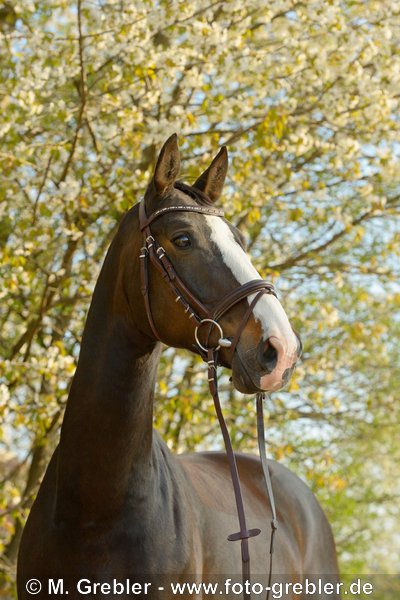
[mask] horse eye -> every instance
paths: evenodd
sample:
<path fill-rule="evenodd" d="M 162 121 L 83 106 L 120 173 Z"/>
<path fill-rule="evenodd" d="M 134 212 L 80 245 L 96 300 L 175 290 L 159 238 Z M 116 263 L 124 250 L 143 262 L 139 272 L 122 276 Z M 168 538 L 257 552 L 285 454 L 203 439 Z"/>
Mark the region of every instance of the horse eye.
<path fill-rule="evenodd" d="M 186 234 L 181 234 L 179 235 L 173 239 L 173 243 L 178 247 L 181 248 L 185 248 L 191 246 L 191 241 L 188 235 Z"/>

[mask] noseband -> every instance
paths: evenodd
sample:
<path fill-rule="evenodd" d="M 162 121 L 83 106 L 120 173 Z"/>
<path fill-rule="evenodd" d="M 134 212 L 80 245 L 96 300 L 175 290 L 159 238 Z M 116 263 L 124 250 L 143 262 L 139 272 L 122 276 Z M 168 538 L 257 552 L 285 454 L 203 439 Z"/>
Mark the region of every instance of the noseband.
<path fill-rule="evenodd" d="M 223 217 L 224 211 L 213 207 L 196 205 L 176 205 L 157 210 L 147 217 L 143 199 L 139 206 L 139 218 L 140 228 L 143 234 L 143 243 L 140 254 L 141 292 L 143 296 L 148 321 L 155 338 L 162 341 L 154 322 L 151 309 L 149 290 L 149 261 L 161 275 L 173 294 L 176 302 L 182 305 L 185 314 L 196 323 L 194 334 L 195 342 L 194 347 L 208 364 L 208 381 L 225 444 L 236 502 L 240 531 L 227 536 L 230 541 L 241 540 L 242 568 L 243 584 L 250 580 L 250 557 L 248 539 L 261 533 L 260 529 L 247 529 L 245 513 L 236 459 L 219 400 L 217 375 L 218 351 L 221 347 L 228 348 L 232 359 L 241 335 L 257 303 L 264 294 L 277 295 L 272 283 L 259 279 L 250 281 L 238 287 L 227 294 L 210 310 L 191 292 L 176 272 L 163 247 L 158 244 L 151 231 L 151 224 L 157 219 L 170 212 L 190 212 Z M 263 412 L 264 393 L 257 393 L 257 419 L 258 441 L 261 463 L 272 515 L 271 527 L 269 577 L 266 596 L 268 600 L 271 584 L 274 534 L 277 528 L 276 510 L 266 455 Z M 251 295 L 254 295 L 233 338 L 225 338 L 219 321 L 231 308 Z M 219 339 L 215 346 L 208 346 L 210 336 L 214 327 L 219 331 Z M 204 325 L 208 330 L 205 345 L 199 341 L 199 330 Z M 243 591 L 244 598 L 250 598 L 250 593 Z"/>

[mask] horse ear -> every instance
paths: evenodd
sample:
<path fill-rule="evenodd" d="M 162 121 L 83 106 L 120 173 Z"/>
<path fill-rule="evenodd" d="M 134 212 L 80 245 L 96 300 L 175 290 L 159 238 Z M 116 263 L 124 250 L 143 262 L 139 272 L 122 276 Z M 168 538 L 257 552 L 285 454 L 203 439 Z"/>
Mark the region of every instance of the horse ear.
<path fill-rule="evenodd" d="M 228 168 L 228 154 L 226 146 L 222 146 L 219 152 L 207 169 L 196 181 L 193 186 L 206 194 L 210 199 L 214 203 L 221 195 Z"/>
<path fill-rule="evenodd" d="M 154 173 L 153 180 L 156 190 L 159 195 L 163 195 L 170 187 L 172 187 L 178 176 L 180 168 L 180 154 L 177 142 L 178 137 L 176 133 L 175 133 L 167 139 L 160 152 L 156 165 Z"/>

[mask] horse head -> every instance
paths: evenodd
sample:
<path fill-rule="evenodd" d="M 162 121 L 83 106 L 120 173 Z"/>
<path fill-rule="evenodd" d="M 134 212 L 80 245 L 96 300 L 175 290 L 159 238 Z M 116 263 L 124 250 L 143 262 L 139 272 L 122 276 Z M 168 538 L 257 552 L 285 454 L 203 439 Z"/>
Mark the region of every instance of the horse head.
<path fill-rule="evenodd" d="M 218 362 L 232 369 L 232 378 L 235 386 L 240 392 L 272 391 L 281 388 L 289 379 L 301 350 L 300 340 L 294 332 L 271 284 L 265 284 L 246 253 L 244 240 L 239 230 L 226 220 L 214 205 L 221 195 L 228 166 L 227 148 L 222 148 L 205 172 L 191 186 L 178 181 L 180 158 L 177 136 L 173 135 L 165 143 L 160 153 L 153 176 L 140 207 L 140 228 L 143 236 L 136 271 L 141 273 L 142 298 L 138 301 L 137 283 L 131 293 L 137 297 L 131 305 L 143 307 L 135 318 L 137 328 L 149 338 L 157 338 L 169 346 L 184 348 L 201 353 L 208 348 L 218 348 Z"/>

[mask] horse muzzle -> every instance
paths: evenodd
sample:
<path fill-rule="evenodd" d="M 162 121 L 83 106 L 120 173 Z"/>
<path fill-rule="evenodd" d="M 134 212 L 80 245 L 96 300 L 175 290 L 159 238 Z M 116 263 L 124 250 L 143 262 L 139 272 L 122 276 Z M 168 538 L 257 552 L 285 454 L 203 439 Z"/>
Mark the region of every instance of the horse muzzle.
<path fill-rule="evenodd" d="M 242 344 L 239 344 L 232 361 L 232 379 L 236 388 L 243 393 L 254 393 L 260 391 L 272 392 L 278 390 L 288 383 L 301 352 L 301 341 L 293 331 L 293 335 L 288 338 L 276 334 L 272 335 L 266 340 L 261 340 L 256 347 L 245 349 Z"/>

